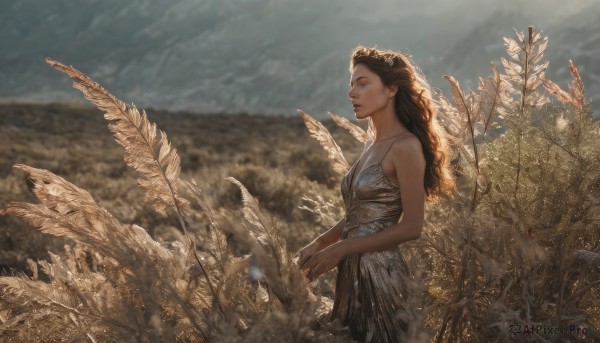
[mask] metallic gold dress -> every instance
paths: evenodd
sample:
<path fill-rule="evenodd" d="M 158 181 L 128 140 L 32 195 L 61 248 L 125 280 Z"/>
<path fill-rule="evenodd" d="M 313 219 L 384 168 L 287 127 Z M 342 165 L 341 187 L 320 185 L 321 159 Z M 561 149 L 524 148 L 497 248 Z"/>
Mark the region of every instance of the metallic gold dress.
<path fill-rule="evenodd" d="M 409 288 L 406 283 L 410 273 L 399 247 L 383 251 L 349 255 L 339 263 L 334 302 L 330 320 L 339 319 L 343 325 L 347 325 L 354 339 L 365 342 L 401 342 L 408 329 L 408 324 L 414 317 L 414 311 L 406 303 L 409 296 Z M 381 162 L 390 149 L 394 139 L 378 162 L 363 168 L 358 177 L 354 177 L 358 160 L 342 180 L 341 189 L 346 209 L 346 222 L 341 239 L 364 236 L 377 232 L 397 223 L 402 213 L 400 190 L 398 186 L 387 179 L 383 172 Z"/>

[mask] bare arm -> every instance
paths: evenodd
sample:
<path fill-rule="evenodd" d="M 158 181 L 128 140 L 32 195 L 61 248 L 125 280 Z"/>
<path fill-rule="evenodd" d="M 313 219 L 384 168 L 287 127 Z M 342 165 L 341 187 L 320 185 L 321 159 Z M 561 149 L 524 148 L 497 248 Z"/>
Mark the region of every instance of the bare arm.
<path fill-rule="evenodd" d="M 299 251 L 298 266 L 302 267 L 304 263 L 310 259 L 313 255 L 339 241 L 345 224 L 345 216 L 341 220 L 330 229 L 316 238 L 310 243 Z"/>
<path fill-rule="evenodd" d="M 315 239 L 323 248 L 327 247 L 336 242 L 340 240 L 343 229 L 345 225 L 345 215 L 340 221 L 327 231 L 319 236 Z"/>

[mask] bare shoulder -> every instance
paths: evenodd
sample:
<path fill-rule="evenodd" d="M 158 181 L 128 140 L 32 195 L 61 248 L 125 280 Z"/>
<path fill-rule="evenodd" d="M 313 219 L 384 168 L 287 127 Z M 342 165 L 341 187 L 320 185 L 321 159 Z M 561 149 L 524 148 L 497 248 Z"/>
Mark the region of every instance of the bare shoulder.
<path fill-rule="evenodd" d="M 410 133 L 395 140 L 391 147 L 389 155 L 390 155 L 392 164 L 396 172 L 403 171 L 412 171 L 421 173 L 425 169 L 426 163 L 421 142 L 414 134 Z"/>
<path fill-rule="evenodd" d="M 402 136 L 395 140 L 392 146 L 390 151 L 393 155 L 401 158 L 404 157 L 409 157 L 406 155 L 419 156 L 423 155 L 422 145 L 418 137 L 411 133 Z"/>

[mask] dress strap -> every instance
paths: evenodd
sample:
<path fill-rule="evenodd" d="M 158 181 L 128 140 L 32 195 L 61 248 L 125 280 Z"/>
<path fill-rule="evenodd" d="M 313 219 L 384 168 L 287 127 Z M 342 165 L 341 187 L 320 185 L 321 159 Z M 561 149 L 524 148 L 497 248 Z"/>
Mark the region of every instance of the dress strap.
<path fill-rule="evenodd" d="M 392 139 L 392 143 L 391 143 L 386 151 L 381 158 L 379 162 L 380 163 L 381 163 L 393 145 L 396 140 L 397 139 Z"/>

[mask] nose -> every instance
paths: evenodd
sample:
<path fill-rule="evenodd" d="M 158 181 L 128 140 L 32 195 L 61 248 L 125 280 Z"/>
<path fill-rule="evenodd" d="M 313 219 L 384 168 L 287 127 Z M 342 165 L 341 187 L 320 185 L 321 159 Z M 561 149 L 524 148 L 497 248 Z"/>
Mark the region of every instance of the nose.
<path fill-rule="evenodd" d="M 349 98 L 352 99 L 355 97 L 354 87 L 352 87 L 349 92 L 348 95 Z"/>

